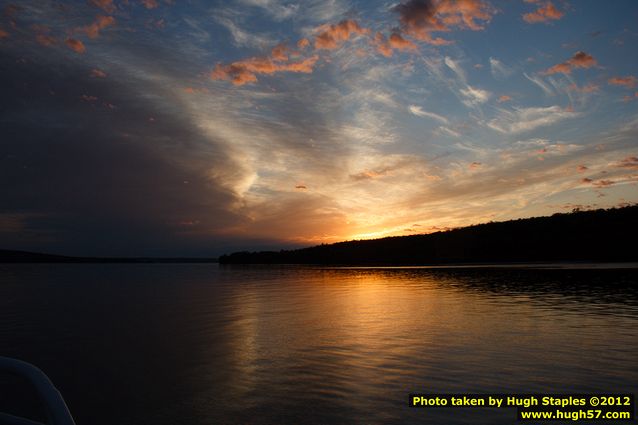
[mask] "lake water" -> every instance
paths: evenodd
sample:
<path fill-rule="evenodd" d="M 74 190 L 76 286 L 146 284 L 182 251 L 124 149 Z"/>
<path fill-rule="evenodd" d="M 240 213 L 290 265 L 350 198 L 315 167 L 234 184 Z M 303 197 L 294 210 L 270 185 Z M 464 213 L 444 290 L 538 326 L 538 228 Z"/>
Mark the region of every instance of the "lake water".
<path fill-rule="evenodd" d="M 638 393 L 638 269 L 511 269 L 335 268 L 153 264 L 77 265 L 0 265 L 0 354 L 29 361 L 45 371 L 63 394 L 78 425 L 171 424 L 514 424 L 515 409 L 412 409 L 407 406 L 409 392 L 444 393 L 588 393 L 593 392 Z M 0 389 L 0 405 L 24 413 L 30 408 L 16 400 L 17 391 L 6 385 Z"/>

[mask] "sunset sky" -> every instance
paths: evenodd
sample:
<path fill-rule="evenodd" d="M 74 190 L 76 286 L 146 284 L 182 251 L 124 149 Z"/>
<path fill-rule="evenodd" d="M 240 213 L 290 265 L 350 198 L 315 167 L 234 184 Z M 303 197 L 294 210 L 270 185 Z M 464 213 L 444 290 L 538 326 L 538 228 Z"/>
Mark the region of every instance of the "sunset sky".
<path fill-rule="evenodd" d="M 630 204 L 638 201 L 638 1 L 533 0 L 491 1 L 470 0 L 384 1 L 317 0 L 106 0 L 68 1 L 26 0 L 0 3 L 0 247 L 76 255 L 215 255 L 238 250 L 275 249 L 357 239 L 424 233 L 476 223 Z"/>

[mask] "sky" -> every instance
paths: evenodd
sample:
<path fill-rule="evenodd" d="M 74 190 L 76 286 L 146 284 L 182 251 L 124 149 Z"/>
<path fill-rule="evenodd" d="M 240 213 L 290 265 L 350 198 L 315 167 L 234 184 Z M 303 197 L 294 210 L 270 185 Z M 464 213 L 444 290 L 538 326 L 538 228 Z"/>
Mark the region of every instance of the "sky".
<path fill-rule="evenodd" d="M 472 224 L 631 204 L 638 202 L 638 2 L 593 0 L 431 0 L 375 1 L 335 0 L 90 0 L 86 1 L 0 0 L 0 248 L 78 255 L 165 256 L 214 256 L 234 251 L 289 248 L 356 239 L 428 233 Z"/>

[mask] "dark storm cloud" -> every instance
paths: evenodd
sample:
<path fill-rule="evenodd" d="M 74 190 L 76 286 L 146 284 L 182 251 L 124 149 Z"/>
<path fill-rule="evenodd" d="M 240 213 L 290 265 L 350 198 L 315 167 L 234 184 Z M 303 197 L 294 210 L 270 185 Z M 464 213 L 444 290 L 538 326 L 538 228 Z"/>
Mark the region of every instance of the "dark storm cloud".
<path fill-rule="evenodd" d="M 179 112 L 179 100 L 171 97 L 169 92 L 140 81 L 130 85 L 110 78 L 91 78 L 91 69 L 79 63 L 52 60 L 53 54 L 36 56 L 26 59 L 6 49 L 0 61 L 0 132 L 2 139 L 0 146 L 0 182 L 1 188 L 0 215 L 23 221 L 12 227 L 20 232 L 4 232 L 2 245 L 79 254 L 154 254 L 171 253 L 214 252 L 215 247 L 206 237 L 242 220 L 230 211 L 230 205 L 237 200 L 233 192 L 207 176 L 211 169 L 233 167 L 233 162 L 209 136 L 204 137 L 186 114 Z M 161 98 L 152 102 L 144 94 L 151 91 Z"/>

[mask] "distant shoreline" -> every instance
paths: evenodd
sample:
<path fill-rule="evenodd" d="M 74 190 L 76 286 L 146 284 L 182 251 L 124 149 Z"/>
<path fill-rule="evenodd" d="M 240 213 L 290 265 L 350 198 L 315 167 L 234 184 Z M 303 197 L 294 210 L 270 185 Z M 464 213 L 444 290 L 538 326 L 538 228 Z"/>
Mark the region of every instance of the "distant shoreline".
<path fill-rule="evenodd" d="M 84 257 L 68 256 L 13 250 L 0 250 L 0 264 L 33 264 L 38 263 L 61 264 L 112 264 L 143 263 L 147 264 L 152 263 L 216 263 L 219 261 L 215 258 L 183 257 Z"/>

